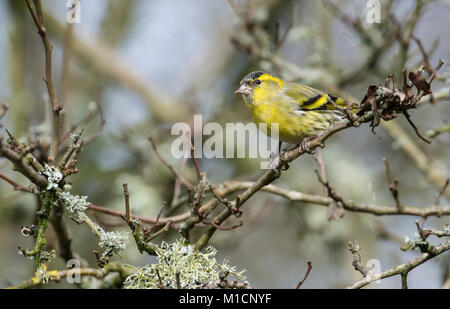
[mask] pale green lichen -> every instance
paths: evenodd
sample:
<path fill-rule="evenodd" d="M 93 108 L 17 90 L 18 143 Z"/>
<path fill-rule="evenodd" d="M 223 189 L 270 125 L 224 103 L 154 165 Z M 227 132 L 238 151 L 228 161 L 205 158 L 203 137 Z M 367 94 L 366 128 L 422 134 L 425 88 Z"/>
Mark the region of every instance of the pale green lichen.
<path fill-rule="evenodd" d="M 157 257 L 157 263 L 148 265 L 139 269 L 125 280 L 125 287 L 129 289 L 152 289 L 161 288 L 161 283 L 163 288 L 202 288 L 214 286 L 221 280 L 219 273 L 224 271 L 236 280 L 245 280 L 244 271 L 237 272 L 235 267 L 230 265 L 225 260 L 221 265 L 216 261 L 215 257 L 217 250 L 211 247 L 206 248 L 203 252 L 195 250 L 189 245 L 184 244 L 182 240 L 178 240 L 171 244 L 163 243 L 156 249 Z"/>
<path fill-rule="evenodd" d="M 39 263 L 48 263 L 52 261 L 52 260 L 56 258 L 56 252 L 55 250 L 51 250 L 50 252 L 45 251 L 41 251 L 39 258 Z"/>
<path fill-rule="evenodd" d="M 416 249 L 424 250 L 425 249 L 429 247 L 430 245 L 427 241 L 423 240 L 419 233 L 417 232 L 415 232 L 413 237 L 411 239 L 409 236 L 405 236 L 405 238 L 404 240 L 407 245 L 405 249 L 405 251 Z"/>
<path fill-rule="evenodd" d="M 115 232 L 117 231 L 107 232 L 105 231 L 88 217 L 84 212 L 90 204 L 87 200 L 87 196 L 83 196 L 73 195 L 69 192 L 60 192 L 58 196 L 60 200 L 68 211 L 77 215 L 79 220 L 86 223 L 91 228 L 93 233 L 97 235 L 100 239 L 99 242 L 99 246 L 106 249 L 102 256 L 102 257 L 106 257 L 125 249 L 128 239 L 128 232 Z"/>
<path fill-rule="evenodd" d="M 45 164 L 44 169 L 41 173 L 47 176 L 48 183 L 46 189 L 47 190 L 57 189 L 59 185 L 59 183 L 62 179 L 63 175 L 62 174 L 56 167 Z"/>
<path fill-rule="evenodd" d="M 99 235 L 100 239 L 99 244 L 100 247 L 106 247 L 106 251 L 105 251 L 104 255 L 108 255 L 111 251 L 112 252 L 116 253 L 125 249 L 128 239 L 128 233 L 126 232 L 120 232 L 116 231 L 108 232 L 104 231 L 102 228 L 98 227 Z"/>
<path fill-rule="evenodd" d="M 90 203 L 88 202 L 87 201 L 87 196 L 83 196 L 73 195 L 69 192 L 63 192 L 59 193 L 59 195 L 60 200 L 61 200 L 68 211 L 75 214 L 79 212 L 85 211 Z"/>

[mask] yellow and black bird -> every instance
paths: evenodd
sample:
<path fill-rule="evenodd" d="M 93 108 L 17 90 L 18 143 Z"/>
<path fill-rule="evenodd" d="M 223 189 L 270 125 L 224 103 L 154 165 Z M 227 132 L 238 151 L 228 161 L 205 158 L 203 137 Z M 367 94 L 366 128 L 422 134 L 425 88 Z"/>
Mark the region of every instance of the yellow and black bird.
<path fill-rule="evenodd" d="M 332 121 L 342 119 L 342 114 L 335 106 L 345 107 L 349 106 L 344 99 L 323 92 L 307 86 L 285 81 L 262 71 L 257 71 L 249 74 L 241 80 L 239 89 L 235 91 L 235 94 L 242 94 L 256 124 L 264 123 L 268 124 L 267 132 L 263 132 L 270 136 L 270 124 L 277 123 L 279 132 L 279 141 L 294 144 L 300 144 L 304 138 L 318 135 L 323 131 L 327 129 Z"/>

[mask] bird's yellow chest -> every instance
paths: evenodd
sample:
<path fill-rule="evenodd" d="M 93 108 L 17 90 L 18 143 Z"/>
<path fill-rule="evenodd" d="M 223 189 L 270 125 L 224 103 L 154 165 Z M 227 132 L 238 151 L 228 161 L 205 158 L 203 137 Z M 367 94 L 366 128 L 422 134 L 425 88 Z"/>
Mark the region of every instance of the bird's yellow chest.
<path fill-rule="evenodd" d="M 285 142 L 296 144 L 300 143 L 304 135 L 301 129 L 299 116 L 287 106 L 274 103 L 276 104 L 261 104 L 249 106 L 253 117 L 253 119 L 263 133 L 269 136 L 277 137 L 271 128 L 271 125 L 276 124 L 278 125 L 278 139 Z M 268 127 L 261 126 L 259 125 L 265 123 Z"/>

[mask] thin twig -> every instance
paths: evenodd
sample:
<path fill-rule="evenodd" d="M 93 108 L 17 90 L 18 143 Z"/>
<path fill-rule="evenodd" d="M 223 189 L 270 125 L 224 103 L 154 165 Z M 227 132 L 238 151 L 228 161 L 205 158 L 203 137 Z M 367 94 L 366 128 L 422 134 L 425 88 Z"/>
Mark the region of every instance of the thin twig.
<path fill-rule="evenodd" d="M 167 203 L 165 202 L 163 202 L 163 205 L 160 210 L 157 216 L 155 223 L 155 225 L 157 225 L 159 221 L 161 215 L 164 210 L 167 206 Z"/>
<path fill-rule="evenodd" d="M 301 280 L 292 288 L 296 289 L 299 289 L 301 286 L 305 281 L 309 275 L 312 269 L 312 263 L 311 261 L 307 261 L 307 265 L 308 267 L 306 272 L 302 280 Z"/>
<path fill-rule="evenodd" d="M 328 207 L 327 214 L 327 218 L 329 221 L 338 219 L 344 216 L 343 201 L 341 197 L 337 195 L 335 191 L 331 188 L 327 179 L 326 169 L 325 164 L 321 155 L 320 149 L 318 149 L 314 157 L 314 159 L 317 163 L 319 167 L 319 171 L 316 170 L 316 173 L 320 182 L 321 182 L 324 188 L 324 192 L 326 196 L 330 197 L 332 199 Z"/>
<path fill-rule="evenodd" d="M 450 132 L 450 125 L 446 125 L 440 128 L 430 130 L 427 132 L 427 136 L 431 138 L 433 138 L 441 134 L 446 132 Z"/>
<path fill-rule="evenodd" d="M 125 216 L 123 212 L 117 211 L 104 207 L 97 205 L 91 204 L 87 207 L 92 210 L 114 216 L 119 217 Z M 190 217 L 190 212 L 188 212 L 170 217 L 161 218 L 159 219 L 159 223 L 167 223 L 168 221 L 175 222 L 181 222 L 185 220 Z M 145 217 L 134 215 L 130 213 L 130 218 L 137 219 L 142 222 L 144 223 L 153 224 L 156 222 L 156 218 Z"/>
<path fill-rule="evenodd" d="M 408 122 L 413 128 L 416 134 L 420 139 L 429 144 L 433 143 L 422 135 L 421 134 L 416 125 L 412 122 L 411 117 L 407 111 L 405 110 L 403 113 Z"/>
<path fill-rule="evenodd" d="M 172 173 L 175 177 L 179 179 L 182 184 L 187 187 L 187 188 L 192 190 L 194 187 L 191 183 L 184 178 L 178 171 L 161 156 L 157 149 L 156 145 L 154 141 L 151 137 L 147 137 L 150 142 L 152 147 L 155 152 L 156 155 L 159 159 Z"/>
<path fill-rule="evenodd" d="M 410 36 L 415 40 L 418 45 L 418 46 L 423 57 L 424 65 L 425 70 L 431 75 L 433 71 L 433 69 L 431 66 L 429 59 L 428 53 L 426 52 L 421 40 L 414 35 Z"/>
<path fill-rule="evenodd" d="M 125 184 L 123 184 L 123 189 L 125 200 L 125 208 L 126 212 L 125 213 L 125 217 L 128 223 L 131 219 L 130 214 L 130 210 L 129 201 L 130 195 L 128 190 L 128 186 L 125 182 Z"/>
<path fill-rule="evenodd" d="M 399 198 L 398 189 L 398 185 L 399 183 L 397 179 L 392 179 L 391 175 L 389 162 L 388 162 L 386 158 L 383 158 L 384 163 L 385 165 L 386 173 L 389 185 L 389 189 L 396 203 L 397 208 L 400 210 L 403 208 L 403 204 L 401 202 Z"/>
<path fill-rule="evenodd" d="M 0 105 L 0 121 L 4 115 L 5 115 L 7 110 L 8 110 L 9 106 L 5 103 L 2 102 Z M 1 121 L 0 123 L 0 129 L 2 126 Z"/>
<path fill-rule="evenodd" d="M 353 257 L 353 259 L 352 264 L 355 269 L 363 275 L 363 277 L 366 277 L 368 273 L 367 269 L 363 266 L 360 253 L 360 247 L 358 242 L 356 241 L 349 241 L 348 244 L 348 250 L 352 253 Z"/>
<path fill-rule="evenodd" d="M 442 188 L 438 193 L 436 196 L 435 201 L 435 205 L 439 205 L 440 204 L 440 200 L 442 196 L 446 190 L 449 184 L 450 179 L 448 178 L 447 178 Z"/>
<path fill-rule="evenodd" d="M 202 179 L 200 170 L 198 161 L 195 155 L 195 149 L 193 145 L 191 147 L 191 156 L 193 160 L 195 167 L 197 179 L 200 183 L 201 179 Z"/>
<path fill-rule="evenodd" d="M 156 232 L 148 236 L 144 239 L 148 242 L 167 232 L 168 232 L 172 223 L 173 222 L 169 221 L 164 225 L 165 226 Z"/>
<path fill-rule="evenodd" d="M 220 226 L 220 223 L 213 220 L 213 221 L 210 222 L 210 224 L 219 230 L 226 231 L 230 231 L 240 227 L 243 225 L 243 221 L 240 221 L 236 224 L 230 227 L 226 227 Z"/>
<path fill-rule="evenodd" d="M 52 77 L 52 55 L 53 47 L 48 38 L 45 26 L 44 25 L 42 9 L 40 0 L 34 0 L 34 10 L 31 4 L 30 0 L 26 0 L 27 6 L 33 19 L 44 46 L 45 60 L 45 68 L 44 81 L 46 85 L 50 101 L 53 118 L 52 139 L 48 159 L 50 163 L 56 160 L 58 153 L 58 148 L 60 137 L 61 123 L 60 116 L 60 112 L 64 107 L 58 103 Z"/>
<path fill-rule="evenodd" d="M 160 289 L 164 289 L 165 288 L 162 281 L 159 271 L 158 267 L 157 266 L 155 270 L 158 278 L 159 287 Z"/>
<path fill-rule="evenodd" d="M 0 173 L 0 178 L 4 180 L 13 186 L 14 190 L 19 191 L 27 192 L 31 193 L 35 193 L 33 191 L 28 188 L 24 187 L 13 180 L 5 175 Z"/>
<path fill-rule="evenodd" d="M 176 205 L 180 203 L 178 203 L 180 194 L 181 194 L 181 183 L 179 178 L 175 178 L 174 188 L 173 193 L 173 197 L 171 202 L 169 211 L 172 212 L 174 209 L 175 211 Z M 186 165 L 187 162 L 187 158 L 184 158 L 181 165 L 180 170 L 180 174 L 182 174 Z"/>

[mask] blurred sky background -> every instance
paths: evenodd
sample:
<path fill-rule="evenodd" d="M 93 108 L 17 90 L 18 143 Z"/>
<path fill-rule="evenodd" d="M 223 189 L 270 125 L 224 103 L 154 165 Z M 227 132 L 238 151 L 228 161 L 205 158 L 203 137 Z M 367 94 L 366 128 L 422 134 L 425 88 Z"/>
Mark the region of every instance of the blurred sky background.
<path fill-rule="evenodd" d="M 73 35 L 102 55 L 102 49 L 97 49 L 98 42 L 103 42 L 116 57 L 150 88 L 190 109 L 185 121 L 191 122 L 194 113 L 203 115 L 204 122 L 248 122 L 252 119 L 241 97 L 234 96 L 233 92 L 244 75 L 263 66 L 230 44 L 230 36 L 237 31 L 237 19 L 226 1 L 192 0 L 147 0 L 117 1 L 118 6 L 130 10 L 126 20 L 105 14 L 111 10 L 111 0 L 82 1 L 81 6 L 81 23 L 73 25 Z M 347 249 L 347 240 L 359 240 L 363 261 L 377 259 L 383 270 L 415 258 L 419 252 L 401 252 L 399 243 L 380 239 L 378 231 L 381 225 L 401 239 L 416 232 L 415 218 L 406 216 L 376 216 L 346 211 L 344 218 L 329 223 L 326 218 L 326 207 L 293 202 L 260 192 L 244 206 L 244 226 L 230 232 L 218 230 L 210 243 L 219 250 L 219 260 L 226 259 L 239 268 L 247 268 L 247 279 L 255 288 L 291 288 L 304 275 L 307 259 L 312 261 L 313 271 L 302 288 L 336 288 L 348 286 L 362 276 L 352 268 L 352 258 Z M 123 83 L 97 70 L 95 65 L 75 53 L 69 61 L 70 79 L 65 113 L 70 112 L 72 124 L 81 119 L 92 109 L 92 101 L 101 102 L 106 124 L 101 137 L 82 151 L 78 167 L 81 171 L 72 177 L 74 192 L 89 196 L 89 202 L 123 210 L 122 183 L 127 182 L 131 193 L 132 212 L 155 217 L 164 201 L 170 201 L 174 179 L 156 158 L 147 141 L 148 136 L 154 136 L 161 152 L 170 158 L 171 122 L 152 118 L 152 111 L 141 95 Z M 400 181 L 400 197 L 406 205 L 432 205 L 437 191 L 381 127 L 376 129 L 377 137 L 366 126 L 347 130 L 330 138 L 322 152 L 327 168 L 329 181 L 345 199 L 389 205 L 395 205 L 388 189 L 383 160 L 388 158 L 393 175 Z M 11 106 L 1 123 L 24 141 L 30 128 L 38 136 L 47 130 L 45 117 L 46 111 L 42 45 L 27 10 L 16 0 L 1 0 L 0 6 L 0 99 Z M 33 263 L 17 255 L 17 246 L 30 246 L 31 242 L 20 235 L 20 227 L 31 223 L 35 205 L 33 198 L 13 191 L 11 187 L 0 182 L 0 286 L 5 287 L 31 277 Z M 270 19 L 281 23 L 281 28 L 285 29 L 291 8 L 298 10 L 297 22 L 279 54 L 302 66 L 307 64 L 313 38 L 300 39 L 305 26 L 320 30 L 319 15 L 329 13 L 318 0 L 286 1 Z M 440 42 L 430 60 L 434 66 L 440 58 L 450 61 L 450 5 L 448 1 L 432 1 L 419 21 L 415 33 L 429 49 L 437 38 Z M 255 180 L 261 173 L 257 159 L 200 159 L 200 166 L 214 184 L 230 179 Z M 338 20 L 331 17 L 329 25 L 332 62 L 345 72 L 362 58 L 357 36 Z M 281 187 L 322 195 L 323 191 L 314 174 L 315 163 L 311 156 L 303 156 L 275 183 Z M 412 271 L 408 276 L 410 288 L 440 288 L 449 259 L 448 253 Z M 449 101 L 410 113 L 423 132 L 441 126 L 450 120 Z M 87 228 L 66 220 L 74 236 L 74 250 L 96 265 L 92 250 L 97 248 L 95 240 Z M 418 140 L 402 118 L 400 123 L 420 146 L 438 159 L 447 178 L 449 164 L 448 133 L 441 136 L 429 146 Z M 60 92 L 64 40 L 55 27 L 48 25 L 50 39 L 54 44 L 53 70 L 56 86 Z M 55 21 L 66 27 L 66 0 L 43 0 L 43 8 Z M 152 257 L 140 254 L 131 238 L 127 249 L 120 261 L 139 266 L 155 261 Z M 334 1 L 351 16 L 366 15 L 366 1 Z M 368 85 L 385 83 L 383 78 L 369 76 L 367 80 L 344 89 L 361 100 Z M 412 11 L 414 0 L 394 1 L 394 11 L 400 20 Z M 392 277 L 370 288 L 400 288 L 400 277 Z M 426 225 L 440 228 L 450 220 L 443 218 L 428 218 Z M 11 165 L 1 167 L 2 172 L 25 184 L 25 180 L 11 171 Z M 422 59 L 414 43 L 413 60 L 408 63 L 411 67 Z M 87 134 L 96 130 L 99 121 L 95 117 L 86 128 Z M 120 222 L 117 218 L 98 216 L 104 222 Z M 64 269 L 63 260 L 56 260 L 52 266 Z M 169 241 L 180 237 L 174 232 L 163 239 Z M 185 173 L 193 177 L 194 171 L 190 163 Z M 250 1 L 256 8 L 268 1 Z M 397 52 L 394 47 L 390 56 L 395 57 Z M 441 203 L 447 205 L 448 201 L 443 197 Z M 179 167 L 180 161 L 170 160 Z"/>

